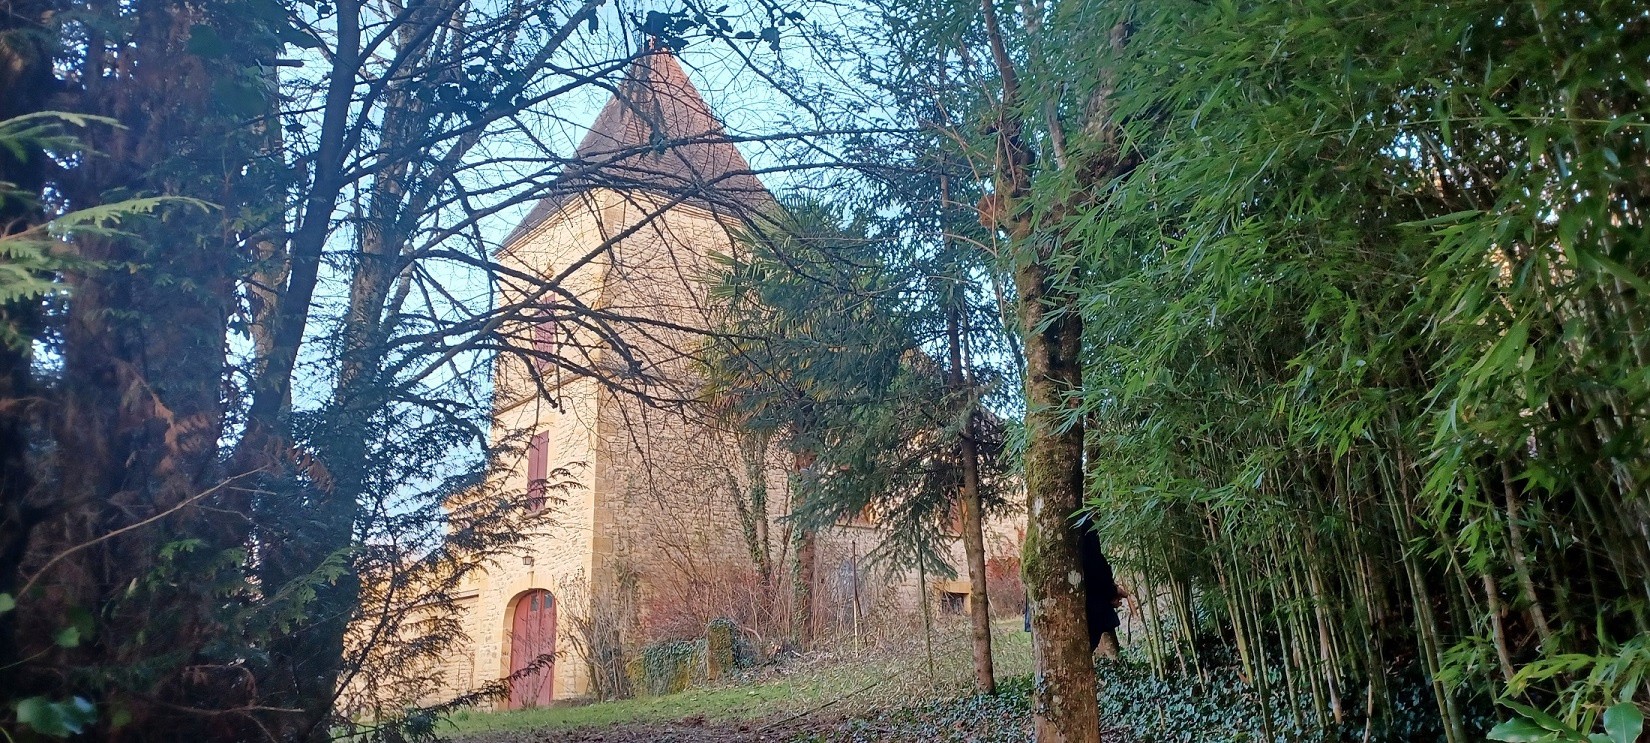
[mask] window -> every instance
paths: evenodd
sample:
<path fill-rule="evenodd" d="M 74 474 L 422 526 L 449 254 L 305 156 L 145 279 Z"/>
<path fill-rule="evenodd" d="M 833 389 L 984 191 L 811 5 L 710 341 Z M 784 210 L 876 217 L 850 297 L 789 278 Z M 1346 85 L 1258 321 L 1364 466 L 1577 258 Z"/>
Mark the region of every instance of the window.
<path fill-rule="evenodd" d="M 527 454 L 527 506 L 530 513 L 535 513 L 545 508 L 548 486 L 548 434 L 540 432 L 531 438 Z"/>
<path fill-rule="evenodd" d="M 949 615 L 960 615 L 964 613 L 966 605 L 967 594 L 947 591 L 940 591 L 940 607 L 942 612 Z"/>

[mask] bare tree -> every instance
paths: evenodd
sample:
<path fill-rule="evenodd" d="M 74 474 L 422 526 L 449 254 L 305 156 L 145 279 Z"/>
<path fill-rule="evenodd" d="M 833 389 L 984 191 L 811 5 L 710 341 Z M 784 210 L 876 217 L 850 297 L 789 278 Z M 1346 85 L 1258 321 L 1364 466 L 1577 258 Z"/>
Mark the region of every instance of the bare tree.
<path fill-rule="evenodd" d="M 48 183 L 21 181 L 73 208 L 122 189 L 192 197 L 218 208 L 173 210 L 124 234 L 76 237 L 64 245 L 83 261 L 61 275 L 72 292 L 38 334 L 60 362 L 7 357 L 8 378 L 45 383 L 5 389 L 3 431 L 42 443 L 6 456 L 3 546 L 9 556 L 0 588 L 18 609 L 0 612 L 7 636 L 6 696 L 89 694 L 134 711 L 123 736 L 164 739 L 206 730 L 236 738 L 326 738 L 337 701 L 363 663 L 435 656 L 453 628 L 440 609 L 458 579 L 510 549 L 510 535 L 529 520 L 519 495 L 481 487 L 494 446 L 490 433 L 493 357 L 512 356 L 541 369 L 541 379 L 573 374 L 657 406 L 691 403 L 693 391 L 637 377 L 639 341 L 619 328 L 703 332 L 592 306 L 566 285 L 570 276 L 667 211 L 718 184 L 675 182 L 660 190 L 645 157 L 661 146 L 694 146 L 667 138 L 596 158 L 563 145 L 554 130 L 584 123 L 584 101 L 620 91 L 648 36 L 675 47 L 695 38 L 722 45 L 747 65 L 799 17 L 772 1 L 719 10 L 689 2 L 669 13 L 624 3 L 343 0 L 332 3 L 45 2 L 28 22 L 64 39 L 70 60 L 57 67 L 65 108 L 119 120 L 87 139 L 100 156 L 66 158 Z M 499 257 L 489 226 L 538 199 L 601 187 L 628 193 L 655 183 L 640 224 L 589 249 L 557 274 L 525 273 Z M 779 149 L 806 140 L 815 157 L 775 166 L 774 173 L 840 163 L 818 144 L 848 132 L 807 125 L 754 136 L 715 136 Z M 91 616 L 98 642 L 80 649 L 53 645 L 64 616 Z M 531 329 L 547 325 L 574 342 L 535 345 Z M 154 661 L 139 681 L 109 670 Z M 112 687 L 63 681 L 108 672 Z M 411 634 L 423 639 L 389 650 L 379 643 Z M 745 205 L 726 205 L 737 218 L 760 219 Z M 486 494 L 454 509 L 456 493 Z M 598 358 L 632 359 L 613 368 Z"/>

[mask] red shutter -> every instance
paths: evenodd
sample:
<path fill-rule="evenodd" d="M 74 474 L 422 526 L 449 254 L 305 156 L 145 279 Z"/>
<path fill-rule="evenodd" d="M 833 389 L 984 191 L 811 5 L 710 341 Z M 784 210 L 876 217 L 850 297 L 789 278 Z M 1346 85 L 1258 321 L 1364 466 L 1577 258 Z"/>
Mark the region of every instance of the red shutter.
<path fill-rule="evenodd" d="M 532 350 L 535 355 L 533 367 L 542 373 L 550 365 L 548 359 L 553 349 L 553 331 L 551 325 L 546 321 L 534 322 L 532 329 Z"/>
<path fill-rule="evenodd" d="M 527 504 L 530 512 L 536 512 L 544 508 L 547 495 L 548 433 L 538 433 L 531 438 L 528 451 L 527 474 L 528 481 L 527 494 Z"/>

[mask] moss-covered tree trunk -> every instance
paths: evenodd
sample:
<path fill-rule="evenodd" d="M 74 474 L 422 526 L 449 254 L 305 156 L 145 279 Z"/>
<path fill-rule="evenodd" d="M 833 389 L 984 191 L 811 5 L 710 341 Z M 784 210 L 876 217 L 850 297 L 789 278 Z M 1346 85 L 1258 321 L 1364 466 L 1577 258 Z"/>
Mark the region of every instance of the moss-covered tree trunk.
<path fill-rule="evenodd" d="M 1055 262 L 1062 244 L 1055 236 L 1036 230 L 1026 199 L 1029 190 L 1032 156 L 1021 135 L 1021 125 L 1013 110 L 1019 101 L 1013 66 L 1003 45 L 991 0 L 982 3 L 996 63 L 1003 81 L 1003 96 L 996 124 L 997 144 L 994 193 L 981 202 L 982 223 L 1006 233 L 1017 257 L 1014 275 L 1018 316 L 1024 341 L 1027 445 L 1025 460 L 1028 524 L 1022 571 L 1029 594 L 1036 670 L 1032 701 L 1035 739 L 1041 743 L 1074 743 L 1100 740 L 1095 679 L 1088 640 L 1085 589 L 1076 533 L 1070 520 L 1081 502 L 1083 425 L 1067 412 L 1082 377 L 1079 359 L 1082 329 L 1072 293 L 1058 284 Z"/>
<path fill-rule="evenodd" d="M 79 77 L 50 106 L 118 121 L 120 126 L 88 126 L 77 133 L 93 155 L 58 173 L 49 187 L 75 208 L 106 204 L 114 193 L 192 198 L 217 205 L 212 210 L 181 206 L 125 222 L 120 233 L 77 235 L 64 244 L 81 262 L 60 276 L 67 293 L 56 352 L 60 373 L 35 441 L 49 441 L 55 453 L 38 464 L 52 475 L 52 519 L 35 532 L 26 561 L 38 590 L 18 610 L 48 626 L 82 611 L 93 618 L 91 640 L 64 654 L 50 653 L 38 626 L 19 640 L 31 678 L 5 693 L 83 694 L 98 701 L 97 729 L 87 737 L 130 741 L 256 737 L 254 690 L 244 680 L 257 662 L 231 663 L 223 655 L 241 639 L 225 623 L 246 531 L 244 490 L 222 467 L 219 445 L 225 429 L 225 369 L 243 245 L 234 225 L 252 222 L 268 194 L 255 174 L 259 138 L 246 120 L 264 93 L 240 86 L 246 70 L 269 64 L 278 46 L 264 21 L 247 22 L 240 4 L 156 1 L 125 4 L 116 24 L 112 8 L 92 7 L 86 49 L 98 50 L 77 61 Z M 222 48 L 201 54 L 207 36 Z"/>
<path fill-rule="evenodd" d="M 1005 42 L 993 0 L 982 0 L 982 19 L 1002 90 L 994 122 L 996 142 L 992 193 L 980 201 L 981 224 L 1009 238 L 1016 292 L 1016 307 L 1025 353 L 1027 533 L 1023 554 L 1023 573 L 1029 596 L 1036 673 L 1032 699 L 1035 738 L 1039 743 L 1098 742 L 1100 734 L 1094 672 L 1087 628 L 1086 585 L 1073 518 L 1082 503 L 1084 422 L 1074 408 L 1081 391 L 1082 322 L 1067 268 L 1073 259 L 1058 217 L 1076 204 L 1065 202 L 1041 216 L 1029 202 L 1034 155 L 1024 136 L 1024 96 L 1020 89 L 1016 67 Z M 1080 184 L 1068 201 L 1080 202 L 1098 185 L 1123 170 L 1115 145 L 1107 135 L 1113 129 L 1104 101 L 1111 91 L 1109 83 L 1090 92 L 1082 128 L 1085 138 L 1106 146 L 1092 148 L 1076 163 L 1064 163 L 1061 124 L 1052 110 L 1047 121 L 1058 167 L 1067 168 Z M 1112 45 L 1120 48 L 1127 26 L 1119 24 L 1112 31 Z"/>
<path fill-rule="evenodd" d="M 1082 501 L 1082 425 L 1065 410 L 1080 379 L 1078 356 L 1082 326 L 1065 293 L 1053 288 L 1046 255 L 1039 255 L 1017 268 L 1015 276 L 1026 353 L 1027 445 L 1025 469 L 1028 517 L 1023 570 L 1031 604 L 1034 652 L 1037 662 L 1033 699 L 1035 739 L 1041 743 L 1100 740 L 1094 673 L 1088 640 L 1084 577 L 1078 555 L 1078 538 L 1070 520 Z"/>

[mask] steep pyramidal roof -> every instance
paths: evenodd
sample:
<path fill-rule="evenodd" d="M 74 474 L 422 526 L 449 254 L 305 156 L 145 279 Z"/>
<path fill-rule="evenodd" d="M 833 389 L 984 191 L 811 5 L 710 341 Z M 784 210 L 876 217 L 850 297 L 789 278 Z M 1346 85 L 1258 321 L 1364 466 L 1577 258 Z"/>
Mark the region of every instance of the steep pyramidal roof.
<path fill-rule="evenodd" d="M 653 46 L 637 59 L 576 150 L 576 156 L 555 183 L 552 195 L 540 200 L 504 242 L 507 246 L 546 220 L 581 190 L 597 187 L 654 193 L 724 213 L 764 206 L 773 197 L 750 171 L 750 166 L 726 136 L 724 128 L 683 71 L 675 56 L 663 47 Z"/>

